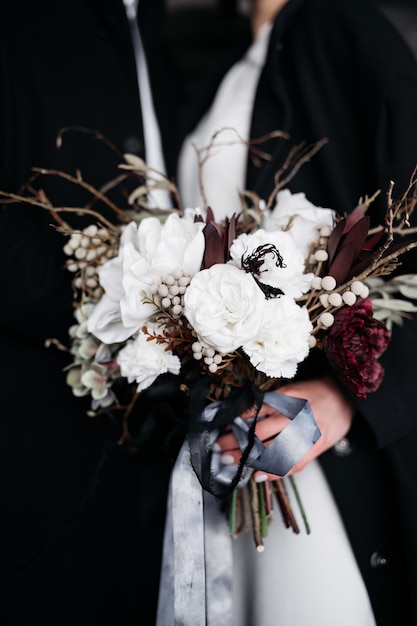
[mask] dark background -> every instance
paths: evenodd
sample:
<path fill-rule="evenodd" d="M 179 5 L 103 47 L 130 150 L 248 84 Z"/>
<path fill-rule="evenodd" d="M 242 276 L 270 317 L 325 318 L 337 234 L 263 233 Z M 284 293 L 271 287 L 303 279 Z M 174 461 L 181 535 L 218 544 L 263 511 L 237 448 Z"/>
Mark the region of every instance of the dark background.
<path fill-rule="evenodd" d="M 194 87 L 199 75 L 213 63 L 216 56 L 240 38 L 243 32 L 247 32 L 249 27 L 247 18 L 244 13 L 244 8 L 249 0 L 167 0 L 168 14 L 165 37 L 174 57 L 186 78 L 186 88 L 191 96 L 194 91 Z M 372 0 L 387 16 L 401 33 L 417 58 L 417 0 Z"/>

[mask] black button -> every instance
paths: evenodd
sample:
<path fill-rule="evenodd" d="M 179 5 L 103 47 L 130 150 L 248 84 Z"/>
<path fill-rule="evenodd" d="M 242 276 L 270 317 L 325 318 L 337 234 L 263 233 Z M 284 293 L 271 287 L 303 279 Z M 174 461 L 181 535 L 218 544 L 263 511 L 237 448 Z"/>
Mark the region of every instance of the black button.
<path fill-rule="evenodd" d="M 139 155 L 144 155 L 144 143 L 140 137 L 131 135 L 125 138 L 123 142 L 123 152 L 128 153 Z"/>
<path fill-rule="evenodd" d="M 384 567 L 388 564 L 388 558 L 383 556 L 378 551 L 374 551 L 376 552 L 373 552 L 370 558 L 370 563 L 372 568 L 377 569 Z"/>
<path fill-rule="evenodd" d="M 109 31 L 106 27 L 102 26 L 96 30 L 96 35 L 101 39 L 108 39 L 110 35 L 110 33 Z"/>
<path fill-rule="evenodd" d="M 335 455 L 339 456 L 340 457 L 345 457 L 351 454 L 352 450 L 353 452 L 352 446 L 350 442 L 347 438 L 342 438 L 332 449 Z"/>

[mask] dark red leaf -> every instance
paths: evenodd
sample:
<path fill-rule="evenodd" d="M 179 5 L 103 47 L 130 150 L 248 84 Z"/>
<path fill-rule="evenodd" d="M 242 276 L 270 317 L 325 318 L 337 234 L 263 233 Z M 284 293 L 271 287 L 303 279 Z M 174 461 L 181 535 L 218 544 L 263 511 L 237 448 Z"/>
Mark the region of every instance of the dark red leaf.
<path fill-rule="evenodd" d="M 215 224 L 209 223 L 204 227 L 203 232 L 205 239 L 205 250 L 203 260 L 203 268 L 208 268 L 215 264 L 221 263 L 225 263 L 223 240 Z"/>
<path fill-rule="evenodd" d="M 364 250 L 370 251 L 374 250 L 377 245 L 379 244 L 381 239 L 385 234 L 384 230 L 381 230 L 368 238 L 366 242 L 363 247 Z"/>
<path fill-rule="evenodd" d="M 367 238 L 368 232 L 370 225 L 370 218 L 367 216 L 365 216 L 357 222 L 343 237 L 340 246 L 340 250 L 351 243 L 354 247 L 354 259 L 358 258 L 360 253 L 363 248 Z"/>
<path fill-rule="evenodd" d="M 214 214 L 210 206 L 207 208 L 206 223 L 215 222 Z"/>
<path fill-rule="evenodd" d="M 327 249 L 329 257 L 328 263 L 331 264 L 333 260 L 335 254 L 344 230 L 346 220 L 342 219 L 336 226 L 333 230 L 329 238 L 328 243 L 328 247 Z"/>
<path fill-rule="evenodd" d="M 350 231 L 355 224 L 364 217 L 366 209 L 365 205 L 358 205 L 352 212 L 348 217 L 346 221 L 343 234 L 345 234 Z"/>
<path fill-rule="evenodd" d="M 345 281 L 355 257 L 355 249 L 353 243 L 348 243 L 339 251 L 337 253 L 332 264 L 329 266 L 328 273 L 335 278 L 337 285 L 341 284 Z"/>

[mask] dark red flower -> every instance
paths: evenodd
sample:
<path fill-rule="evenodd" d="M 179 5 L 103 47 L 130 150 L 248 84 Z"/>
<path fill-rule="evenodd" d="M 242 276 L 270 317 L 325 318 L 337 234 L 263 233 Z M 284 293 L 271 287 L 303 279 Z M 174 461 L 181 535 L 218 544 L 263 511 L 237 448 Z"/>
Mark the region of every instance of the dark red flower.
<path fill-rule="evenodd" d="M 342 307 L 335 315 L 334 323 L 327 333 L 323 341 L 323 346 L 326 356 L 343 383 L 359 397 L 366 398 L 366 394 L 377 390 L 382 382 L 384 372 L 383 368 L 377 359 L 387 349 L 390 339 L 390 334 L 384 323 L 373 318 L 373 309 L 372 302 L 368 299 L 358 299 L 355 305 Z"/>

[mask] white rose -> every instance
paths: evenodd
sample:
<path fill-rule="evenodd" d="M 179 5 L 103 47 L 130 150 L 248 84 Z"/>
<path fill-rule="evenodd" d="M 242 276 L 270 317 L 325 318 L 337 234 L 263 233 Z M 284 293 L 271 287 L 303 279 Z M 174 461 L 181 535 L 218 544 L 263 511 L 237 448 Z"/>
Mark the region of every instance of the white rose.
<path fill-rule="evenodd" d="M 230 262 L 240 268 L 244 260 L 252 255 L 254 259 L 259 258 L 261 262 L 259 270 L 255 275 L 260 282 L 280 289 L 284 294 L 295 298 L 300 296 L 310 289 L 313 274 L 304 274 L 305 264 L 303 254 L 297 247 L 291 237 L 285 232 L 278 230 L 271 232 L 260 229 L 251 234 L 242 234 L 234 240 L 230 248 Z M 257 250 L 263 248 L 261 257 Z M 262 254 L 270 248 L 266 254 Z"/>
<path fill-rule="evenodd" d="M 302 253 L 305 258 L 308 254 L 311 243 L 317 241 L 319 229 L 323 226 L 327 226 L 333 229 L 335 217 L 336 213 L 331 209 L 318 207 L 309 202 L 304 193 L 296 193 L 292 194 L 287 188 L 278 192 L 275 205 L 268 214 L 264 214 L 263 221 L 263 228 L 268 231 L 285 230 L 289 227 L 287 231 L 293 239 L 297 247 Z"/>
<path fill-rule="evenodd" d="M 184 313 L 190 323 L 199 336 L 207 345 L 224 354 L 232 352 L 248 341 L 258 333 L 265 304 L 265 298 L 252 276 L 229 264 L 217 264 L 195 274 L 184 295 Z"/>
<path fill-rule="evenodd" d="M 298 364 L 305 359 L 309 351 L 309 338 L 312 328 L 307 309 L 296 304 L 292 298 L 284 296 L 278 298 L 267 300 L 258 334 L 242 346 L 243 350 L 249 357 L 250 361 L 255 368 L 274 378 L 291 378 L 296 374 Z"/>
<path fill-rule="evenodd" d="M 152 217 L 143 219 L 139 225 L 133 222 L 126 227 L 121 237 L 118 257 L 104 264 L 99 271 L 100 282 L 105 292 L 89 319 L 88 330 L 105 343 L 115 343 L 124 341 L 135 333 L 155 312 L 154 305 L 144 302 L 144 297 L 150 297 L 150 289 L 154 281 L 166 274 L 171 274 L 180 269 L 188 270 L 192 274 L 200 269 L 204 252 L 204 238 L 202 231 L 204 224 L 181 218 L 176 214 L 171 214 L 163 224 L 156 218 Z"/>
<path fill-rule="evenodd" d="M 150 387 L 155 380 L 162 374 L 167 373 L 178 375 L 180 370 L 181 364 L 180 359 L 169 350 L 166 343 L 157 343 L 157 341 L 148 341 L 149 335 L 140 330 L 135 339 L 129 341 L 123 349 L 117 354 L 117 361 L 119 365 L 122 376 L 126 377 L 129 383 L 138 382 L 137 391 L 140 392 Z M 147 324 L 148 330 L 157 332 L 157 325 Z"/>

